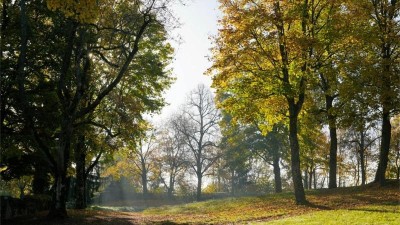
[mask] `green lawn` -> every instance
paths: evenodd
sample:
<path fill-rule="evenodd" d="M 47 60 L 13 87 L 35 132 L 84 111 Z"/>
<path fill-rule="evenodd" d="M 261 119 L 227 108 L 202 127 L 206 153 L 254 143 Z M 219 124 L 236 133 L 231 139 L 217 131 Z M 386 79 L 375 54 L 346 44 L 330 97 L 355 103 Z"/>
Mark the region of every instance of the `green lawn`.
<path fill-rule="evenodd" d="M 368 207 L 362 207 L 351 209 L 334 210 L 314 212 L 308 214 L 277 220 L 266 222 L 256 223 L 259 224 L 284 225 L 296 224 L 319 225 L 335 225 L 340 224 L 347 225 L 356 225 L 379 224 L 396 225 L 400 224 L 400 207 L 397 205 L 376 205 Z"/>

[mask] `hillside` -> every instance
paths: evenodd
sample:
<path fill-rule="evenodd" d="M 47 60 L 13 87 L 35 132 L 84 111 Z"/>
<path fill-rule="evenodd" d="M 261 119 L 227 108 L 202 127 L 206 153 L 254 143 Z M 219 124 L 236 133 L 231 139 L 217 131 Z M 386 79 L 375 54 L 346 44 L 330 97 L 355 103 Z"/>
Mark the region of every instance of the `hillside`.
<path fill-rule="evenodd" d="M 386 187 L 379 187 L 375 185 L 368 185 L 364 187 L 357 187 L 339 188 L 335 190 L 314 190 L 306 193 L 310 204 L 305 206 L 298 206 L 294 204 L 292 193 L 286 193 L 255 197 L 231 198 L 186 204 L 182 205 L 151 208 L 139 213 L 135 212 L 121 212 L 101 210 L 86 210 L 82 211 L 74 210 L 69 211 L 70 218 L 62 222 L 57 221 L 47 221 L 43 214 L 35 218 L 22 219 L 10 222 L 10 224 L 36 224 L 40 225 L 65 224 L 94 224 L 98 225 L 119 224 L 123 225 L 134 224 L 172 224 L 176 223 L 191 224 L 230 224 L 234 223 L 243 224 L 253 223 L 284 224 L 400 224 L 400 191 L 398 182 L 392 182 Z"/>

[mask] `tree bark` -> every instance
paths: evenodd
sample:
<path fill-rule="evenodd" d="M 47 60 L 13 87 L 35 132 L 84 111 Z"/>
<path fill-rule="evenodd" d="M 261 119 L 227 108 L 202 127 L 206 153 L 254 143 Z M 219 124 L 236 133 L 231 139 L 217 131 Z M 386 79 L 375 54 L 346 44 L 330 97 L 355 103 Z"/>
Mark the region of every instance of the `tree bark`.
<path fill-rule="evenodd" d="M 389 112 L 385 106 L 383 109 L 382 119 L 381 140 L 381 145 L 380 150 L 378 167 L 375 178 L 374 183 L 378 183 L 382 186 L 386 185 L 385 184 L 385 180 L 386 176 L 385 175 L 387 167 L 388 161 L 388 157 L 390 149 L 391 133 L 390 113 Z"/>
<path fill-rule="evenodd" d="M 289 134 L 291 153 L 291 158 L 292 176 L 294 187 L 295 196 L 296 204 L 306 204 L 307 202 L 304 191 L 301 173 L 300 164 L 300 150 L 298 138 L 297 133 L 298 135 L 298 114 L 296 111 L 294 103 L 289 103 Z"/>
<path fill-rule="evenodd" d="M 326 108 L 328 115 L 329 132 L 330 138 L 330 143 L 329 164 L 329 184 L 327 188 L 332 189 L 337 187 L 337 141 L 336 120 L 336 116 L 332 115 L 331 109 L 333 108 L 333 103 L 334 97 L 327 95 L 326 96 Z"/>
<path fill-rule="evenodd" d="M 273 168 L 274 176 L 275 188 L 275 192 L 278 193 L 282 192 L 282 186 L 281 175 L 279 162 L 280 160 L 279 154 L 278 152 L 274 152 L 273 159 Z"/>
<path fill-rule="evenodd" d="M 202 200 L 201 199 L 202 191 L 202 178 L 203 176 L 201 172 L 199 173 L 198 171 L 197 176 L 198 181 L 197 184 L 196 199 L 198 201 Z"/>
<path fill-rule="evenodd" d="M 142 163 L 142 172 L 141 176 L 142 180 L 142 187 L 143 195 L 146 199 L 148 196 L 148 187 L 147 170 L 146 165 L 144 161 L 140 162 Z"/>
<path fill-rule="evenodd" d="M 75 202 L 75 208 L 78 209 L 85 209 L 87 206 L 87 195 L 86 182 L 87 180 L 85 168 L 86 162 L 86 158 L 85 139 L 84 135 L 80 135 L 78 139 L 78 142 L 75 151 L 76 174 L 75 196 L 76 197 Z"/>
<path fill-rule="evenodd" d="M 366 176 L 365 159 L 365 138 L 364 131 L 361 131 L 360 133 L 361 137 L 360 144 L 360 150 L 359 154 L 360 160 L 361 180 L 361 185 L 365 185 L 366 181 Z"/>
<path fill-rule="evenodd" d="M 66 209 L 67 191 L 68 187 L 67 176 L 67 169 L 69 165 L 71 137 L 73 132 L 73 128 L 72 123 L 69 116 L 64 115 L 64 120 L 62 124 L 59 145 L 56 157 L 57 162 L 55 175 L 54 190 L 52 205 L 49 212 L 48 217 L 53 218 L 64 218 L 68 217 Z"/>

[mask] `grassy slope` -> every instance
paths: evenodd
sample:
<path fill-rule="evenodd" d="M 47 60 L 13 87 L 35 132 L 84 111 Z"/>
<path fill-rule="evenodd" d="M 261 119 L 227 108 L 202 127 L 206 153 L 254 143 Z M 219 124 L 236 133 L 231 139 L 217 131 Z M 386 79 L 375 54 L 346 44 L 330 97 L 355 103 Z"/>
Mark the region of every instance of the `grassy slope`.
<path fill-rule="evenodd" d="M 400 191 L 398 183 L 393 183 L 389 186 L 384 188 L 373 186 L 350 188 L 339 188 L 335 190 L 320 190 L 307 192 L 307 198 L 311 203 L 306 206 L 298 206 L 294 204 L 293 195 L 289 193 L 256 197 L 231 198 L 220 200 L 214 200 L 175 206 L 168 206 L 148 209 L 140 213 L 117 212 L 90 210 L 81 211 L 75 210 L 69 210 L 70 218 L 62 223 L 47 221 L 43 218 L 13 221 L 9 224 L 36 224 L 41 225 L 66 224 L 94 224 L 98 225 L 119 224 L 151 224 L 168 222 L 173 223 L 206 224 L 241 223 L 294 224 L 400 224 Z"/>
<path fill-rule="evenodd" d="M 268 222 L 284 220 L 280 224 L 296 223 L 309 224 L 310 221 L 317 221 L 313 224 L 327 224 L 330 218 L 333 224 L 352 224 L 357 221 L 366 221 L 371 220 L 377 217 L 382 221 L 388 222 L 400 217 L 400 209 L 399 205 L 400 197 L 400 192 L 398 184 L 392 184 L 390 187 L 384 188 L 373 186 L 350 188 L 341 188 L 334 190 L 320 190 L 308 192 L 307 197 L 311 205 L 303 206 L 298 206 L 294 204 L 293 195 L 289 193 L 259 197 L 248 197 L 233 199 L 218 200 L 188 204 L 180 206 L 149 209 L 144 211 L 144 215 L 164 215 L 174 221 L 184 223 L 229 223 Z M 348 221 L 338 222 L 338 220 L 347 218 Z M 304 214 L 304 218 L 299 216 Z M 396 222 L 390 224 L 400 224 Z M 296 221 L 297 216 L 299 220 Z"/>

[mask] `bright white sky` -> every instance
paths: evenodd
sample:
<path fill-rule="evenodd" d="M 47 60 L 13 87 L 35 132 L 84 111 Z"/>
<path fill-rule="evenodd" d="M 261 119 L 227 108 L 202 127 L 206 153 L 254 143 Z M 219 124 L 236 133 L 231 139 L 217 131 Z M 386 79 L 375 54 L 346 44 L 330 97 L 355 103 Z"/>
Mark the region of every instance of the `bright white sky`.
<path fill-rule="evenodd" d="M 209 36 L 217 34 L 217 22 L 221 15 L 218 9 L 218 5 L 217 0 L 189 0 L 186 5 L 176 5 L 173 9 L 181 24 L 180 28 L 174 30 L 173 36 L 180 35 L 183 43 L 174 43 L 175 53 L 175 59 L 172 65 L 174 75 L 177 79 L 170 89 L 166 91 L 165 97 L 169 105 L 162 110 L 161 115 L 156 115 L 153 120 L 158 121 L 166 118 L 171 114 L 178 111 L 179 108 L 184 102 L 188 93 L 195 88 L 198 84 L 202 83 L 207 86 L 211 86 L 211 78 L 203 74 L 211 65 L 207 58 L 210 54 L 211 41 Z"/>

